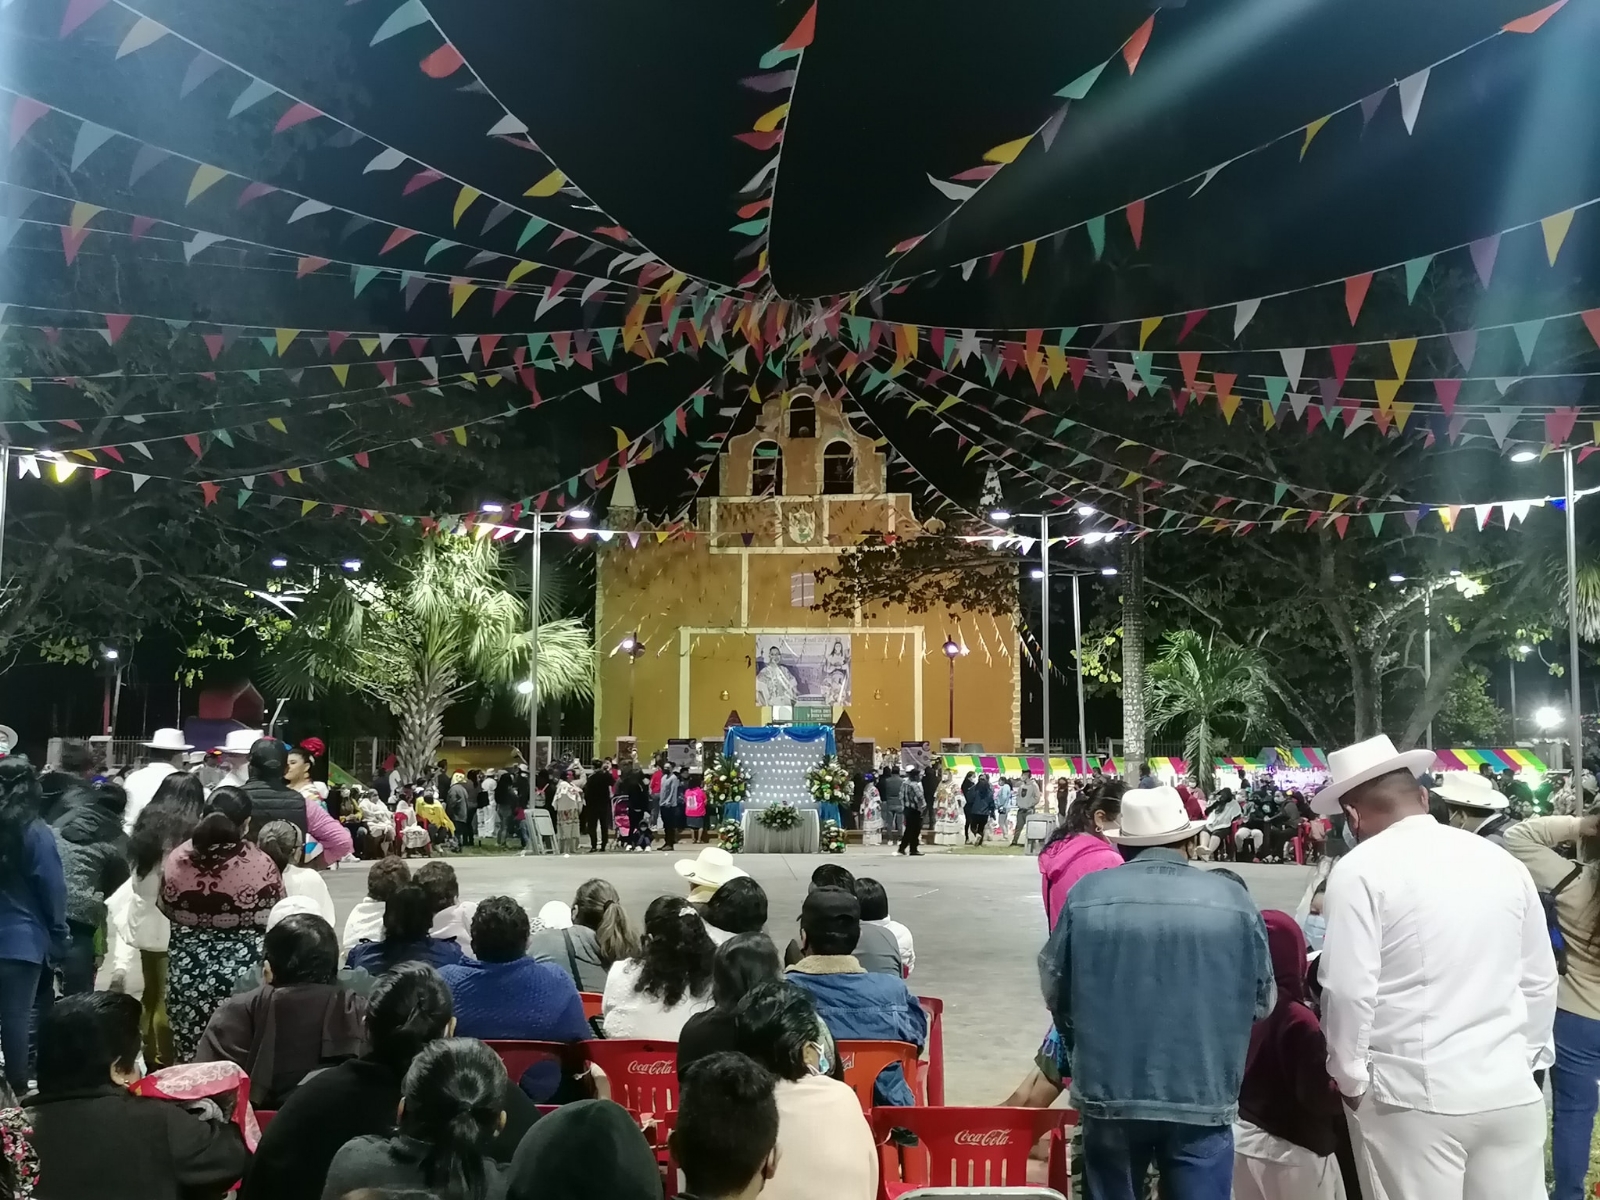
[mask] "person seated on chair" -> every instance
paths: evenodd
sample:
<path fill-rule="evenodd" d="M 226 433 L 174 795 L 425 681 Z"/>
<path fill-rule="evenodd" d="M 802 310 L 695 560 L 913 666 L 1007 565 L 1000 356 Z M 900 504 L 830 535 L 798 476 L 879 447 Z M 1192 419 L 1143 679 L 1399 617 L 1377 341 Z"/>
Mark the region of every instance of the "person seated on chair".
<path fill-rule="evenodd" d="M 369 999 L 365 1018 L 368 1043 L 365 1055 L 314 1075 L 293 1092 L 264 1131 L 238 1200 L 303 1200 L 321 1195 L 331 1161 L 344 1144 L 363 1135 L 385 1135 L 393 1131 L 404 1079 L 415 1057 L 429 1044 L 454 1032 L 451 993 L 435 969 L 414 961 L 402 964 L 376 981 Z M 513 1082 L 507 1081 L 500 1104 L 507 1114 L 506 1126 L 490 1145 L 491 1156 L 499 1163 L 509 1163 L 521 1139 L 539 1117 L 535 1105 Z"/>
<path fill-rule="evenodd" d="M 779 1115 L 774 1093 L 776 1077 L 744 1054 L 723 1051 L 704 1058 L 680 1074 L 681 1086 L 676 1126 L 668 1138 L 672 1157 L 683 1173 L 686 1185 L 678 1200 L 754 1200 L 777 1172 Z"/>
<path fill-rule="evenodd" d="M 903 976 L 908 979 L 914 968 L 915 960 L 914 941 L 910 930 L 903 924 L 892 919 L 889 914 L 889 904 L 885 888 L 879 881 L 865 877 L 856 879 L 854 890 L 860 904 L 863 933 L 869 928 L 884 929 L 893 935 L 896 940 L 903 968 Z"/>
<path fill-rule="evenodd" d="M 688 1018 L 713 1006 L 711 994 L 713 946 L 699 915 L 687 901 L 675 896 L 660 896 L 647 907 L 639 957 L 613 963 L 603 994 L 602 1021 L 605 1037 L 676 1041 Z"/>
<path fill-rule="evenodd" d="M 258 845 L 278 867 L 283 881 L 286 897 L 304 896 L 312 900 L 331 929 L 336 919 L 335 908 L 328 889 L 319 872 L 303 866 L 305 835 L 289 821 L 270 821 L 257 835 Z"/>
<path fill-rule="evenodd" d="M 703 906 L 703 917 L 707 931 L 714 944 L 720 945 L 736 935 L 764 930 L 768 916 L 768 901 L 765 891 L 757 881 L 747 876 L 731 879 L 720 887 Z"/>
<path fill-rule="evenodd" d="M 830 1074 L 836 1066 L 819 1031 L 823 1026 L 810 994 L 791 983 L 758 984 L 739 1004 L 736 1015 L 740 1051 L 778 1078 L 774 1091 L 779 1117 L 777 1170 L 762 1192 L 763 1200 L 875 1200 L 880 1172 L 873 1134 L 854 1090 Z"/>
<path fill-rule="evenodd" d="M 383 924 L 384 936 L 382 941 L 361 941 L 348 952 L 347 966 L 365 968 L 373 976 L 379 975 L 402 962 L 419 961 L 438 967 L 461 962 L 465 956 L 456 940 L 430 937 L 429 932 L 434 916 L 432 904 L 422 888 L 413 883 L 398 889 L 385 905 Z"/>
<path fill-rule="evenodd" d="M 383 935 L 383 915 L 388 901 L 400 888 L 412 882 L 410 867 L 400 857 L 386 857 L 373 864 L 368 873 L 366 897 L 356 903 L 348 915 L 344 926 L 340 947 L 346 953 L 361 940 L 378 941 Z"/>
<path fill-rule="evenodd" d="M 564 927 L 547 926 L 533 933 L 529 942 L 529 956 L 538 961 L 552 963 L 569 974 L 581 992 L 603 993 L 610 968 L 615 962 L 637 957 L 639 952 L 639 937 L 613 885 L 602 879 L 590 879 L 578 887 L 571 908 L 571 923 Z"/>
<path fill-rule="evenodd" d="M 558 967 L 526 957 L 530 920 L 521 905 L 509 896 L 494 896 L 478 905 L 472 919 L 472 959 L 443 967 L 440 973 L 452 991 L 458 1035 L 486 1040 L 577 1042 L 592 1036 L 580 996 L 570 976 Z M 561 1077 L 555 1063 L 541 1063 L 527 1070 L 520 1083 L 533 1099 L 543 1102 L 555 1095 Z"/>
<path fill-rule="evenodd" d="M 788 968 L 787 979 L 811 993 L 821 1016 L 836 1040 L 889 1040 L 910 1043 L 920 1052 L 927 1036 L 927 1018 L 920 1005 L 900 978 L 867 972 L 853 954 L 861 932 L 860 904 L 853 891 L 824 887 L 807 895 L 801 916 L 803 958 Z M 898 1062 L 883 1069 L 874 1086 L 874 1103 L 880 1106 L 911 1106 L 916 1100 Z"/>
<path fill-rule="evenodd" d="M 454 939 L 465 951 L 470 943 L 474 902 L 461 902 L 459 884 L 454 868 L 448 862 L 439 860 L 428 862 L 418 869 L 414 877 L 416 883 L 427 895 L 435 913 L 429 936 L 436 938 Z"/>
<path fill-rule="evenodd" d="M 241 1177 L 251 1159 L 237 1127 L 230 1122 L 206 1120 L 174 1102 L 134 1095 L 128 1088 L 139 1078 L 140 1002 L 127 994 L 102 991 L 80 994 L 55 1003 L 39 1020 L 37 1054 L 37 1091 L 27 1103 L 32 1125 L 31 1143 L 38 1159 L 40 1183 L 35 1194 L 43 1200 L 176 1200 L 194 1195 L 221 1195 Z"/>
<path fill-rule="evenodd" d="M 509 1200 L 658 1200 L 662 1195 L 662 1175 L 654 1152 L 631 1113 L 610 1100 L 584 1100 L 562 1106 L 541 1121 L 522 1140 L 510 1169 Z"/>
<path fill-rule="evenodd" d="M 320 915 L 294 914 L 274 923 L 264 937 L 264 982 L 254 990 L 228 998 L 213 1013 L 200 1040 L 194 1062 L 234 1061 L 251 1076 L 251 1103 L 258 1108 L 276 1110 L 308 1073 L 358 1055 L 364 1047 L 365 998 L 338 983 L 339 954 L 332 928 Z"/>
<path fill-rule="evenodd" d="M 736 1049 L 738 1044 L 734 1011 L 745 995 L 760 983 L 783 982 L 784 973 L 776 948 L 765 933 L 755 932 L 736 935 L 718 946 L 713 960 L 712 991 L 715 1007 L 691 1016 L 680 1031 L 677 1058 L 680 1074 L 687 1065 L 717 1052 Z"/>
<path fill-rule="evenodd" d="M 898 942 L 893 932 L 875 925 L 862 925 L 860 940 L 854 951 L 854 955 L 862 967 L 869 972 L 891 974 L 902 979 L 906 973 Z M 809 886 L 810 892 L 825 887 L 838 888 L 854 893 L 855 879 L 851 872 L 838 864 L 824 863 L 813 871 Z M 785 967 L 791 966 L 804 955 L 800 939 L 794 938 L 787 944 L 784 956 Z"/>

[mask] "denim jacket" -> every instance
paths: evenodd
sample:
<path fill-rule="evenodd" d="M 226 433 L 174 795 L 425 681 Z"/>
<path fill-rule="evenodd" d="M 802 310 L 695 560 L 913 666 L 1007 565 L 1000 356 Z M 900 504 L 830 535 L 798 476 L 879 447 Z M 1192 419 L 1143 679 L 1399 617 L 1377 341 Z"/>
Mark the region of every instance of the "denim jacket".
<path fill-rule="evenodd" d="M 810 992 L 818 1013 L 836 1040 L 878 1040 L 903 1041 L 922 1049 L 927 1037 L 926 1015 L 901 978 L 878 972 L 867 973 L 852 955 L 806 956 L 788 968 L 786 980 Z M 898 1063 L 883 1069 L 874 1085 L 874 1103 L 881 1106 L 912 1106 L 916 1099 Z"/>
<path fill-rule="evenodd" d="M 1041 957 L 1041 979 L 1057 1028 L 1072 1058 L 1072 1103 L 1088 1118 L 1170 1121 L 1198 1125 L 1225 1125 L 1235 1117 L 1252 1024 L 1272 1011 L 1275 987 L 1264 922 L 1247 892 L 1232 880 L 1189 865 L 1178 849 L 1152 846 L 1126 864 L 1087 875 L 1071 890 L 1056 930 Z"/>

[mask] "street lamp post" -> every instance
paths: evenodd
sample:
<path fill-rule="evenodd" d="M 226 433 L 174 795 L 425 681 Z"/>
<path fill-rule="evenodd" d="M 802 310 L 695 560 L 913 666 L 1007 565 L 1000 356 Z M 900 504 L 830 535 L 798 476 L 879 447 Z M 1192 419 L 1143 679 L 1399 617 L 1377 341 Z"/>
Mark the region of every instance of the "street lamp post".
<path fill-rule="evenodd" d="M 535 513 L 533 520 L 529 601 L 530 607 L 529 746 L 528 764 L 530 787 L 537 770 L 537 733 L 540 696 L 537 676 L 538 666 L 538 650 L 540 590 L 542 517 Z"/>
<path fill-rule="evenodd" d="M 1050 668 L 1051 664 L 1049 599 L 1050 595 L 1048 514 L 1040 514 L 1041 571 L 1041 684 L 1042 718 L 1041 728 L 1046 781 L 1049 777 L 1049 760 L 1051 752 L 1051 718 L 1050 695 L 1051 689 Z"/>
<path fill-rule="evenodd" d="M 1431 682 L 1431 582 L 1424 594 L 1424 612 L 1425 616 L 1424 641 L 1424 673 L 1425 691 Z M 1431 716 L 1426 728 L 1425 744 L 1428 749 L 1432 749 L 1434 745 L 1433 722 Z"/>
<path fill-rule="evenodd" d="M 1566 537 L 1568 623 L 1569 627 L 1570 723 L 1570 751 L 1575 795 L 1581 795 L 1581 781 L 1583 744 L 1579 671 L 1579 644 L 1576 576 L 1575 491 L 1573 449 L 1569 446 L 1563 450 L 1564 478 L 1564 506 Z"/>
<path fill-rule="evenodd" d="M 1073 572 L 1072 579 L 1074 643 L 1076 666 L 1076 677 L 1079 747 L 1079 755 L 1087 757 L 1084 667 L 1081 634 L 1081 604 L 1079 574 Z"/>
<path fill-rule="evenodd" d="M 943 648 L 949 662 L 949 727 L 948 738 L 953 740 L 955 736 L 954 707 L 955 697 L 955 662 L 961 651 L 960 645 L 948 636 Z"/>
<path fill-rule="evenodd" d="M 631 739 L 634 733 L 634 695 L 636 662 L 645 650 L 636 633 L 628 633 L 619 644 L 618 649 L 627 654 L 629 658 L 629 675 L 627 736 Z"/>

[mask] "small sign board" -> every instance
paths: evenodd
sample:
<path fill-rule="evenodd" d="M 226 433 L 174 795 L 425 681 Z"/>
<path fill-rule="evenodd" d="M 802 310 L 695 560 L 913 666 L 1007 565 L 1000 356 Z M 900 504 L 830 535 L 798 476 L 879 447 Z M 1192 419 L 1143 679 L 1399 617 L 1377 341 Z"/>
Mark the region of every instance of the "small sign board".
<path fill-rule="evenodd" d="M 834 707 L 830 704 L 813 704 L 799 703 L 794 706 L 792 719 L 795 724 L 831 725 L 834 721 Z"/>

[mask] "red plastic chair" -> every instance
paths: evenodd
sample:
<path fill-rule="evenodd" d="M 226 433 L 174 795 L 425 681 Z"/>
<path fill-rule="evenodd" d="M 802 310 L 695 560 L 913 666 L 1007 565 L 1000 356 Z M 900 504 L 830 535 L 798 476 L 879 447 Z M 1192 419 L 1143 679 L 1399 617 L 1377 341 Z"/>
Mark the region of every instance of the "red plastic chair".
<path fill-rule="evenodd" d="M 619 1039 L 581 1042 L 589 1060 L 604 1072 L 610 1083 L 612 1099 L 639 1118 L 662 1114 L 677 1107 L 678 1083 L 675 1042 Z"/>
<path fill-rule="evenodd" d="M 1064 1195 L 1070 1195 L 1070 1171 L 1067 1161 L 1065 1127 L 1076 1123 L 1079 1115 L 1071 1109 L 994 1108 L 875 1108 L 870 1115 L 875 1138 L 881 1146 L 880 1200 L 893 1200 L 920 1187 L 998 1188 L 1027 1186 L 1029 1152 L 1041 1137 L 1050 1136 L 1047 1184 Z M 897 1157 L 888 1141 L 891 1130 L 898 1127 L 916 1134 L 918 1146 L 900 1148 Z"/>
<path fill-rule="evenodd" d="M 603 995 L 599 993 L 581 992 L 579 994 L 582 1002 L 585 1019 L 590 1020 L 602 1016 Z"/>
<path fill-rule="evenodd" d="M 938 1107 L 944 1106 L 945 1092 L 943 1019 L 944 1005 L 941 999 L 933 997 L 918 997 L 918 1001 L 928 1020 L 927 1050 L 929 1059 L 918 1067 L 918 1090 L 925 1096 L 927 1104 Z"/>
<path fill-rule="evenodd" d="M 908 1083 L 919 1096 L 920 1102 L 926 1104 L 926 1097 L 918 1086 L 918 1052 L 915 1046 L 905 1042 L 884 1040 L 840 1040 L 836 1043 L 844 1072 L 844 1080 L 856 1093 L 864 1111 L 873 1109 L 874 1084 L 880 1072 L 890 1065 L 899 1064 Z"/>
<path fill-rule="evenodd" d="M 541 1063 L 554 1062 L 563 1076 L 581 1073 L 588 1058 L 586 1050 L 587 1042 L 570 1043 L 508 1040 L 486 1040 L 485 1044 L 500 1057 L 511 1080 L 520 1081 L 528 1070 Z"/>

